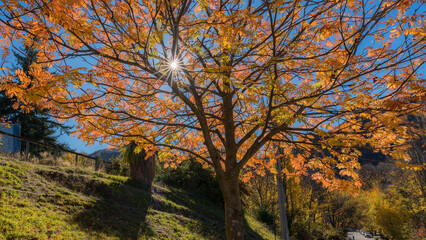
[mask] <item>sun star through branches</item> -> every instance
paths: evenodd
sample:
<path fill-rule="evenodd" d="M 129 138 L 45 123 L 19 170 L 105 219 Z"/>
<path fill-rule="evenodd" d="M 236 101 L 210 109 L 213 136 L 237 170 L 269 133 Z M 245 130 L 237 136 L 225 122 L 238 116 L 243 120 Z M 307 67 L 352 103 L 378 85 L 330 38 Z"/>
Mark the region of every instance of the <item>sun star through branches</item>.
<path fill-rule="evenodd" d="M 176 61 L 172 61 L 170 65 L 171 69 L 173 70 L 177 70 L 178 69 L 178 65 Z"/>

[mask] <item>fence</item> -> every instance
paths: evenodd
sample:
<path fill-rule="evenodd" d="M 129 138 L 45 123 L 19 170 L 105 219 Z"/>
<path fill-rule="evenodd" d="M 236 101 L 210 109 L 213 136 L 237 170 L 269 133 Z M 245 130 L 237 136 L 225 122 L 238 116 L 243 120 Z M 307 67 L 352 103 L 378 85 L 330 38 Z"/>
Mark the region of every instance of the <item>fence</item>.
<path fill-rule="evenodd" d="M 54 153 L 53 155 L 55 163 L 57 163 L 57 159 L 59 154 L 59 151 L 63 152 L 67 152 L 73 154 L 75 154 L 75 166 L 77 166 L 78 162 L 78 158 L 79 156 L 84 157 L 88 159 L 93 159 L 95 162 L 95 170 L 97 171 L 99 170 L 100 162 L 100 157 L 92 157 L 88 155 L 80 153 L 60 147 L 57 145 L 52 145 L 35 141 L 24 137 L 18 136 L 2 131 L 0 131 L 0 134 L 18 139 L 26 142 L 25 151 L 25 160 L 28 161 L 30 146 L 31 143 L 46 147 L 48 147 L 54 149 Z"/>

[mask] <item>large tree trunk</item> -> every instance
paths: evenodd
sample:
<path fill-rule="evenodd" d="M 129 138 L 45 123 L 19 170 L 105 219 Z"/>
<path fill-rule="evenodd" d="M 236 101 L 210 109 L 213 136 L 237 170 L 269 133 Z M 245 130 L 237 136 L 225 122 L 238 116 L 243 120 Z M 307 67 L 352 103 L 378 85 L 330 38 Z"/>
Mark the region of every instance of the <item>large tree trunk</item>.
<path fill-rule="evenodd" d="M 225 177 L 225 179 L 218 179 L 220 184 L 225 203 L 225 218 L 226 236 L 228 240 L 240 240 L 244 239 L 244 224 L 242 210 L 240 190 L 239 181 L 238 175 L 233 177 Z"/>
<path fill-rule="evenodd" d="M 155 155 L 152 156 L 146 159 L 139 159 L 138 161 L 134 161 L 130 162 L 130 177 L 135 180 L 139 181 L 144 188 L 150 189 L 155 176 L 156 169 L 155 160 Z"/>

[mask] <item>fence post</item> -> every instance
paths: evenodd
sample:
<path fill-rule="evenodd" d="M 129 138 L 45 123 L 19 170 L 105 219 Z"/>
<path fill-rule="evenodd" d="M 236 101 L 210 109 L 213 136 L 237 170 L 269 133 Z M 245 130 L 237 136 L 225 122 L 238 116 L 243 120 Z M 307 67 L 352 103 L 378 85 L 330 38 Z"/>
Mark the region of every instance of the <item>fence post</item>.
<path fill-rule="evenodd" d="M 78 154 L 74 155 L 76 156 L 75 159 L 75 167 L 77 167 L 78 159 Z"/>
<path fill-rule="evenodd" d="M 58 153 L 58 146 L 56 146 L 55 149 L 54 153 L 54 157 L 55 165 L 58 165 L 57 161 Z"/>
<path fill-rule="evenodd" d="M 25 156 L 25 160 L 28 161 L 29 160 L 29 156 L 30 142 L 28 141 L 26 141 L 26 145 Z"/>
<path fill-rule="evenodd" d="M 99 169 L 100 157 L 99 154 L 95 161 L 95 171 L 98 171 Z"/>

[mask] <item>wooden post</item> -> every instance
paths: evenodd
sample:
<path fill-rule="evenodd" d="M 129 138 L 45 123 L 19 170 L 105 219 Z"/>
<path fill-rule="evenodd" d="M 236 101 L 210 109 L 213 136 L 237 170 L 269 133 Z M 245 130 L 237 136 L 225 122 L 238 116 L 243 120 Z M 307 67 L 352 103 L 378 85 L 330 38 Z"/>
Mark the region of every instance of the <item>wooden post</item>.
<path fill-rule="evenodd" d="M 78 154 L 76 154 L 75 161 L 75 167 L 77 167 L 78 161 Z"/>
<path fill-rule="evenodd" d="M 25 156 L 25 160 L 28 161 L 29 161 L 29 156 L 30 142 L 28 141 L 26 141 L 26 145 Z"/>
<path fill-rule="evenodd" d="M 54 155 L 54 159 L 55 165 L 58 165 L 57 161 L 58 153 L 58 146 L 55 147 Z"/>
<path fill-rule="evenodd" d="M 99 154 L 95 161 L 95 171 L 98 171 L 99 169 L 100 157 Z"/>

